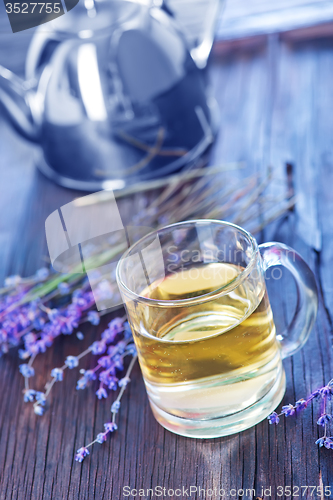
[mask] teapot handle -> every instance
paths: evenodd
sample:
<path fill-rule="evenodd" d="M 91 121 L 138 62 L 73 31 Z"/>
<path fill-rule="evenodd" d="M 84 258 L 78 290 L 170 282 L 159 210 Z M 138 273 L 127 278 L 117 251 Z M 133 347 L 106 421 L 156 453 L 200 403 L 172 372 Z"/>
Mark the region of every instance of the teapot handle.
<path fill-rule="evenodd" d="M 0 66 L 0 104 L 5 111 L 8 118 L 17 132 L 25 138 L 33 142 L 38 142 L 38 131 L 33 122 L 31 115 L 30 108 L 28 103 L 29 83 L 24 81 L 12 72 L 1 65 Z"/>

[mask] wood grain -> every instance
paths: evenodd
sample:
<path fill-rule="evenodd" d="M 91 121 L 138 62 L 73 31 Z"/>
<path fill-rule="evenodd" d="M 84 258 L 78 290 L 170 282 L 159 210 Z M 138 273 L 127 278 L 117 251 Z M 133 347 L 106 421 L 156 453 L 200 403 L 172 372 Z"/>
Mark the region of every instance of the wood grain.
<path fill-rule="evenodd" d="M 240 434 L 220 439 L 194 440 L 176 436 L 162 429 L 155 421 L 150 410 L 139 368 L 135 368 L 130 386 L 123 400 L 119 430 L 106 444 L 95 446 L 90 456 L 81 465 L 73 461 L 75 451 L 99 432 L 110 416 L 110 401 L 97 402 L 93 388 L 82 391 L 74 391 L 78 374 L 73 371 L 66 372 L 66 382 L 55 385 L 48 410 L 42 418 L 35 416 L 30 406 L 22 402 L 23 379 L 18 372 L 17 352 L 13 351 L 0 360 L 0 500 L 117 500 L 123 498 L 122 486 L 147 489 L 159 486 L 176 489 L 183 487 L 255 489 L 258 497 L 262 488 L 282 486 L 330 485 L 333 489 L 333 468 L 332 451 L 317 448 L 314 443 L 318 436 L 316 406 L 308 408 L 296 419 L 290 418 L 275 428 L 266 421 Z M 212 154 L 211 162 L 245 161 L 246 167 L 243 171 L 226 173 L 225 181 L 255 172 L 264 174 L 270 162 L 284 187 L 285 161 L 293 162 L 296 194 L 305 200 L 296 210 L 258 235 L 259 241 L 278 240 L 290 245 L 300 252 L 315 272 L 320 292 L 320 307 L 316 325 L 305 348 L 285 362 L 287 378 L 286 404 L 309 394 L 332 377 L 332 340 L 333 288 L 331 267 L 333 230 L 332 219 L 333 98 L 332 93 L 333 63 L 332 39 L 314 43 L 285 44 L 279 39 L 272 39 L 269 46 L 237 50 L 212 62 L 211 79 L 221 110 L 221 130 Z M 39 267 L 46 252 L 44 229 L 45 218 L 54 210 L 80 194 L 54 185 L 33 169 L 32 148 L 14 136 L 2 118 L 0 124 L 0 143 L 1 153 L 0 184 L 2 221 L 0 226 L 1 256 L 1 275 L 17 272 L 27 275 Z M 53 349 L 36 359 L 36 387 L 41 389 L 47 373 L 69 354 L 77 354 L 99 336 L 109 318 L 105 318 L 98 327 L 86 327 L 84 341 L 69 337 L 58 339 Z M 277 325 L 281 327 L 289 320 L 295 303 L 294 288 L 289 276 L 285 272 L 282 280 L 268 280 L 269 292 Z M 142 198 L 123 200 L 121 211 L 130 220 Z M 9 64 L 14 56 L 1 46 L 0 64 Z M 86 359 L 81 366 L 88 369 L 93 360 Z M 321 236 L 321 247 L 316 245 L 317 231 Z M 252 498 L 250 493 L 240 498 Z M 203 498 L 193 494 L 192 498 Z"/>

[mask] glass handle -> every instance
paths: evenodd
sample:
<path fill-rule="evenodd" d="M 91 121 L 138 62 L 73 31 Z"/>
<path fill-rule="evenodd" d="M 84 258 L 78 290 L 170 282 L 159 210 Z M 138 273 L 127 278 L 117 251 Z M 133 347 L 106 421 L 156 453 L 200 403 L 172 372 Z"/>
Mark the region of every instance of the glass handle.
<path fill-rule="evenodd" d="M 282 359 L 292 355 L 304 345 L 311 331 L 316 317 L 318 306 L 318 294 L 314 274 L 306 263 L 296 251 L 284 244 L 273 242 L 260 245 L 259 248 L 263 262 L 263 267 L 264 273 L 269 267 L 276 266 L 282 266 L 288 269 L 292 274 L 295 280 L 297 292 L 297 301 L 295 314 L 291 322 L 282 333 L 276 335 L 281 345 L 281 349 Z"/>

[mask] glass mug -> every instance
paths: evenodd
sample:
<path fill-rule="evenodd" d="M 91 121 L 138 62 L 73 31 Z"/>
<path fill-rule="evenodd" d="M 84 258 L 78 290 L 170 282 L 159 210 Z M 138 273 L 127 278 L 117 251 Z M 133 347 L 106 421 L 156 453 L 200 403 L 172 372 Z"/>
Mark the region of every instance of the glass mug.
<path fill-rule="evenodd" d="M 117 280 L 128 315 L 149 400 L 154 416 L 163 427 L 179 435 L 198 438 L 212 438 L 231 434 L 247 429 L 267 417 L 279 404 L 285 392 L 285 375 L 281 359 L 293 354 L 305 344 L 315 320 L 318 302 L 314 275 L 302 258 L 291 248 L 279 243 L 267 243 L 259 246 L 253 236 L 243 229 L 231 223 L 213 220 L 196 220 L 174 224 L 146 235 L 127 250 L 118 263 Z M 296 280 L 297 302 L 295 316 L 285 332 L 277 334 L 266 288 L 264 274 L 270 266 L 282 265 L 290 270 Z"/>

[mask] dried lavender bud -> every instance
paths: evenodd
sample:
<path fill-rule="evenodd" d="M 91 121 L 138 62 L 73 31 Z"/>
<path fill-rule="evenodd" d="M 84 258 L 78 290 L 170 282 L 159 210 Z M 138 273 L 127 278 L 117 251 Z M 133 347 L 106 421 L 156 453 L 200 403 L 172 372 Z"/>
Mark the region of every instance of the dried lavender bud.
<path fill-rule="evenodd" d="M 77 358 L 78 357 L 72 356 L 67 356 L 66 360 L 65 361 L 65 365 L 70 369 L 72 369 L 78 366 L 79 362 Z"/>
<path fill-rule="evenodd" d="M 328 424 L 332 417 L 333 416 L 326 414 L 324 414 L 320 416 L 317 422 L 317 424 L 324 427 Z"/>
<path fill-rule="evenodd" d="M 116 401 L 112 404 L 111 408 L 111 412 L 114 413 L 118 413 L 119 410 L 121 405 L 120 401 Z"/>
<path fill-rule="evenodd" d="M 330 449 L 332 449 L 333 447 L 333 442 L 331 438 L 327 437 L 326 436 L 324 443 L 325 448 Z"/>
<path fill-rule="evenodd" d="M 118 379 L 115 377 L 111 377 L 109 380 L 109 381 L 107 385 L 108 385 L 108 389 L 111 390 L 115 390 L 113 391 L 117 390 L 118 386 Z"/>
<path fill-rule="evenodd" d="M 110 356 L 104 356 L 98 359 L 98 365 L 101 365 L 100 366 L 107 369 L 108 368 L 113 364 L 112 360 Z"/>
<path fill-rule="evenodd" d="M 93 370 L 85 370 L 84 373 L 84 377 L 87 381 L 92 380 L 96 380 L 97 377 L 95 371 Z"/>
<path fill-rule="evenodd" d="M 99 400 L 103 398 L 105 398 L 106 399 L 108 395 L 106 389 L 102 387 L 100 387 L 96 392 L 96 394 Z"/>
<path fill-rule="evenodd" d="M 302 398 L 300 400 L 296 401 L 296 403 L 295 404 L 297 409 L 301 410 L 306 408 L 308 404 L 308 401 Z"/>
<path fill-rule="evenodd" d="M 97 355 L 105 353 L 107 347 L 105 342 L 102 340 L 100 341 L 96 341 L 92 344 L 91 349 L 92 353 L 95 355 Z"/>
<path fill-rule="evenodd" d="M 325 386 L 320 389 L 319 388 L 319 392 L 322 398 L 332 399 L 331 398 L 331 388 L 327 386 Z"/>
<path fill-rule="evenodd" d="M 24 392 L 24 402 L 31 402 L 35 399 L 34 398 L 36 391 L 32 389 L 29 389 Z"/>
<path fill-rule="evenodd" d="M 63 379 L 63 370 L 60 368 L 53 368 L 51 372 L 51 377 L 52 377 L 57 381 L 62 381 Z"/>
<path fill-rule="evenodd" d="M 291 416 L 295 413 L 295 409 L 293 405 L 292 404 L 288 404 L 288 405 L 282 407 L 282 413 L 286 415 L 284 416 Z"/>
<path fill-rule="evenodd" d="M 110 329 L 116 332 L 116 333 L 120 333 L 124 328 L 125 325 L 123 320 L 120 318 L 114 318 L 108 325 Z"/>
<path fill-rule="evenodd" d="M 99 377 L 100 382 L 104 383 L 102 384 L 108 385 L 111 383 L 114 378 L 115 371 L 113 367 L 108 368 L 110 369 L 100 372 Z"/>
<path fill-rule="evenodd" d="M 86 388 L 88 380 L 84 377 L 81 377 L 77 382 L 76 389 L 78 390 L 82 390 Z"/>
<path fill-rule="evenodd" d="M 65 282 L 62 282 L 58 284 L 58 291 L 59 291 L 61 295 L 65 295 L 69 293 L 70 291 L 70 286 L 69 284 Z"/>
<path fill-rule="evenodd" d="M 7 287 L 12 287 L 16 286 L 21 283 L 22 279 L 19 275 L 14 275 L 7 277 L 4 281 L 4 286 Z"/>
<path fill-rule="evenodd" d="M 41 406 L 37 405 L 35 405 L 34 408 L 34 413 L 39 416 L 42 416 L 44 412 L 44 410 Z"/>
<path fill-rule="evenodd" d="M 42 406 L 44 406 L 46 402 L 46 398 L 44 393 L 42 392 L 36 391 L 35 396 L 35 398 L 38 404 Z"/>
<path fill-rule="evenodd" d="M 132 336 L 132 331 L 128 322 L 126 321 L 124 324 L 124 338 L 127 339 L 131 338 Z"/>
<path fill-rule="evenodd" d="M 75 457 L 75 460 L 79 462 L 82 462 L 84 458 L 88 455 L 89 455 L 89 452 L 87 448 L 85 447 L 81 447 L 78 451 L 77 449 L 77 453 Z"/>
<path fill-rule="evenodd" d="M 96 441 L 101 444 L 106 441 L 107 438 L 105 433 L 99 433 L 96 438 Z"/>
<path fill-rule="evenodd" d="M 130 381 L 130 378 L 129 377 L 125 377 L 121 379 L 120 379 L 118 383 L 118 386 L 121 387 L 126 387 Z"/>
<path fill-rule="evenodd" d="M 100 319 L 99 314 L 95 311 L 89 311 L 87 318 L 90 323 L 96 326 L 97 325 L 100 323 Z"/>
<path fill-rule="evenodd" d="M 35 372 L 33 367 L 32 367 L 27 364 L 22 364 L 20 365 L 19 366 L 19 370 L 22 375 L 27 378 L 29 378 L 33 376 Z"/>
<path fill-rule="evenodd" d="M 130 355 L 135 356 L 137 355 L 137 351 L 136 347 L 134 343 L 130 343 L 132 344 L 128 344 L 126 349 Z"/>
<path fill-rule="evenodd" d="M 43 267 L 39 269 L 38 269 L 36 273 L 35 272 L 35 277 L 37 281 L 42 281 L 48 278 L 49 274 L 50 274 L 49 269 L 45 268 L 47 267 Z"/>
<path fill-rule="evenodd" d="M 117 427 L 116 423 L 112 422 L 108 422 L 110 423 L 106 423 L 105 422 L 104 427 L 107 432 L 112 432 L 116 430 L 117 430 L 118 427 Z"/>
<path fill-rule="evenodd" d="M 53 322 L 58 318 L 60 314 L 58 309 L 54 308 L 55 309 L 50 310 L 47 314 L 50 321 Z"/>
<path fill-rule="evenodd" d="M 280 419 L 279 418 L 278 414 L 275 412 L 274 412 L 267 417 L 269 421 L 270 424 L 278 424 Z"/>

